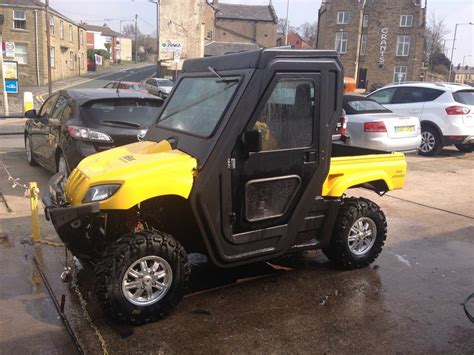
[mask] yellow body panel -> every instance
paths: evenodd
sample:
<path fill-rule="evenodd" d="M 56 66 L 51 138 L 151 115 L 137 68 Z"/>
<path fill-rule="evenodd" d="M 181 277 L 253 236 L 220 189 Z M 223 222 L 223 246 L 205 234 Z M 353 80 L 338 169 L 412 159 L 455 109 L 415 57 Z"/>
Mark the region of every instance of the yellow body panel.
<path fill-rule="evenodd" d="M 340 197 L 349 188 L 365 183 L 380 180 L 384 180 L 389 190 L 400 189 L 404 186 L 407 168 L 407 164 L 404 154 L 400 153 L 383 154 L 354 156 L 332 158 L 328 175 L 323 185 L 322 192 L 322 196 Z"/>
<path fill-rule="evenodd" d="M 189 155 L 178 150 L 173 150 L 167 141 L 162 141 L 158 143 L 150 142 L 138 142 L 99 153 L 85 158 L 71 174 L 66 184 L 66 197 L 73 207 L 80 205 L 89 187 L 97 185 L 114 184 L 122 184 L 119 190 L 109 198 L 100 202 L 100 208 L 104 210 L 122 209 L 128 209 L 150 198 L 166 195 L 177 195 L 188 198 L 193 184 L 193 175 L 197 164 L 195 159 Z"/>
<path fill-rule="evenodd" d="M 90 186 L 113 184 L 121 184 L 120 188 L 109 198 L 100 202 L 100 209 L 105 210 L 126 210 L 150 198 L 168 195 L 176 195 L 188 198 L 193 185 L 197 162 L 193 157 L 179 150 L 173 150 L 167 140 L 158 143 L 150 142 L 140 142 L 116 148 L 85 158 L 71 174 L 66 184 L 66 197 L 73 207 L 80 205 Z M 329 173 L 322 187 L 322 196 L 341 197 L 347 189 L 361 184 L 378 180 L 384 180 L 389 190 L 402 188 L 405 180 L 406 170 L 406 161 L 404 155 L 400 153 L 386 154 L 340 157 L 332 158 Z"/>

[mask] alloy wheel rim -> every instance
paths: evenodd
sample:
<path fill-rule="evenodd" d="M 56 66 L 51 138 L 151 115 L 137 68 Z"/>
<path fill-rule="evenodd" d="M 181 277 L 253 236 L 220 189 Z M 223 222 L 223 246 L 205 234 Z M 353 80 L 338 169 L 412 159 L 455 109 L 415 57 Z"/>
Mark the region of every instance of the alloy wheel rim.
<path fill-rule="evenodd" d="M 424 131 L 426 132 L 422 132 L 422 141 L 420 146 L 420 150 L 425 153 L 429 152 L 434 149 L 435 143 L 435 139 L 434 135 L 430 132 Z"/>
<path fill-rule="evenodd" d="M 143 306 L 148 306 L 157 302 L 163 298 L 168 292 L 173 280 L 172 269 L 168 262 L 161 257 L 152 255 L 144 257 L 134 262 L 126 271 L 122 280 L 122 292 L 126 300 L 134 305 Z"/>
<path fill-rule="evenodd" d="M 377 232 L 375 222 L 371 219 L 366 217 L 362 217 L 355 221 L 350 230 L 348 238 L 348 247 L 352 253 L 359 256 L 364 254 L 368 252 L 373 246 L 376 240 Z"/>

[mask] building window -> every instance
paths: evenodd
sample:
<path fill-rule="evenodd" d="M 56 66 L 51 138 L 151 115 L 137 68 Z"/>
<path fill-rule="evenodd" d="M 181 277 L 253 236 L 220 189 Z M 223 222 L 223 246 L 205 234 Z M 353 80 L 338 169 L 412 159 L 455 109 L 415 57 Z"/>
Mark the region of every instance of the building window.
<path fill-rule="evenodd" d="M 397 37 L 397 48 L 396 55 L 399 56 L 408 56 L 409 54 L 411 37 L 408 35 L 400 35 L 398 36 Z"/>
<path fill-rule="evenodd" d="M 368 27 L 369 15 L 364 15 L 363 18 L 363 27 L 366 28 Z"/>
<path fill-rule="evenodd" d="M 60 38 L 63 39 L 64 39 L 64 25 L 63 20 L 60 20 L 59 24 Z"/>
<path fill-rule="evenodd" d="M 400 20 L 400 27 L 412 27 L 413 25 L 413 15 L 401 15 Z"/>
<path fill-rule="evenodd" d="M 28 64 L 28 47 L 26 43 L 17 43 L 16 41 L 15 46 L 15 59 L 18 63 L 19 64 Z"/>
<path fill-rule="evenodd" d="M 347 51 L 348 32 L 337 32 L 336 34 L 335 45 L 335 49 L 341 54 L 346 53 Z"/>
<path fill-rule="evenodd" d="M 25 30 L 26 28 L 26 15 L 25 11 L 21 10 L 13 10 L 13 28 L 16 29 L 20 29 Z"/>
<path fill-rule="evenodd" d="M 83 30 L 80 30 L 79 42 L 80 46 L 82 46 L 84 42 L 84 36 L 83 38 L 84 33 Z M 116 43 L 119 44 L 119 42 Z"/>
<path fill-rule="evenodd" d="M 51 46 L 50 49 L 50 55 L 51 65 L 54 69 L 55 65 L 55 47 Z"/>
<path fill-rule="evenodd" d="M 69 28 L 69 41 L 72 42 L 73 40 L 73 27 L 70 23 Z"/>
<path fill-rule="evenodd" d="M 366 49 L 367 35 L 363 34 L 362 36 L 361 34 L 361 42 L 360 51 L 360 55 L 362 55 L 362 56 L 366 54 Z"/>
<path fill-rule="evenodd" d="M 407 66 L 395 66 L 394 71 L 394 73 L 393 82 L 397 82 L 397 83 L 401 82 L 405 82 L 407 77 Z"/>
<path fill-rule="evenodd" d="M 55 31 L 54 17 L 52 16 L 50 16 L 50 35 L 54 35 Z"/>
<path fill-rule="evenodd" d="M 74 56 L 74 52 L 71 51 L 70 54 L 70 69 L 73 70 L 74 70 L 74 60 L 75 60 Z"/>
<path fill-rule="evenodd" d="M 205 37 L 209 40 L 212 40 L 213 36 L 213 31 L 208 31 L 207 33 L 207 37 Z"/>
<path fill-rule="evenodd" d="M 342 11 L 337 13 L 337 24 L 348 24 L 349 22 L 349 12 L 345 11 Z"/>
<path fill-rule="evenodd" d="M 79 67 L 81 70 L 84 69 L 84 63 L 83 56 L 82 54 L 78 54 Z"/>

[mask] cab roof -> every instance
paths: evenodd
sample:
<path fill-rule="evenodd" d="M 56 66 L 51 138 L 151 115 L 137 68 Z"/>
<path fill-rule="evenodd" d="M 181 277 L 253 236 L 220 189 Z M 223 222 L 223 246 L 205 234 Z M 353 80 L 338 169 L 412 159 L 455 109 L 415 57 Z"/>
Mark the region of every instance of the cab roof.
<path fill-rule="evenodd" d="M 209 71 L 208 67 L 211 67 L 217 71 L 231 70 L 236 69 L 257 69 L 264 68 L 267 64 L 276 59 L 285 58 L 289 59 L 294 58 L 307 58 L 311 59 L 322 58 L 338 58 L 338 52 L 331 50 L 302 50 L 273 48 L 261 49 L 209 57 L 201 58 L 189 59 L 184 62 L 183 69 L 183 73 L 198 72 L 204 72 Z"/>

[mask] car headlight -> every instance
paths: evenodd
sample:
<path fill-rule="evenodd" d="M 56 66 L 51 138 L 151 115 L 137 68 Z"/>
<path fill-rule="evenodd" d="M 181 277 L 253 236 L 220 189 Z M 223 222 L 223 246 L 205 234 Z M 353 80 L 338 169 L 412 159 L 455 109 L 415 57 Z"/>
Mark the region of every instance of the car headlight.
<path fill-rule="evenodd" d="M 107 199 L 113 195 L 120 187 L 122 185 L 118 184 L 110 184 L 108 185 L 99 185 L 90 187 L 86 194 L 85 195 L 82 202 L 85 203 L 101 201 Z"/>

